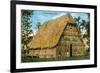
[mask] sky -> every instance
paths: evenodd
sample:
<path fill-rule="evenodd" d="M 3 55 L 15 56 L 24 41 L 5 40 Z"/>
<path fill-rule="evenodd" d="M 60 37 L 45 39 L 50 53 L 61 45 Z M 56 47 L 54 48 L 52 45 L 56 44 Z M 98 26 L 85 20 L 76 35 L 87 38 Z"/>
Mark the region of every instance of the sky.
<path fill-rule="evenodd" d="M 32 21 L 32 27 L 33 31 L 36 31 L 37 29 L 37 24 L 40 23 L 41 23 L 41 25 L 45 22 L 49 21 L 50 20 L 55 19 L 59 17 L 67 14 L 68 13 L 70 13 L 74 19 L 76 16 L 76 19 L 79 15 L 83 21 L 84 20 L 88 21 L 89 20 L 88 17 L 87 13 L 71 12 L 61 12 L 47 11 L 42 11 L 36 10 L 32 12 L 34 13 L 33 14 L 31 19 Z M 81 21 L 81 20 L 80 19 L 80 21 Z"/>

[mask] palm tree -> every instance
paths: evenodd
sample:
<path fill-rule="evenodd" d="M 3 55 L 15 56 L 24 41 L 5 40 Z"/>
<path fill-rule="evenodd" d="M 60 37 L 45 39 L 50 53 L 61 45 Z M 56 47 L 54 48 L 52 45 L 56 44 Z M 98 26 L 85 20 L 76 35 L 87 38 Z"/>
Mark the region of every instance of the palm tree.
<path fill-rule="evenodd" d="M 79 15 L 78 18 L 74 18 L 76 23 L 76 25 L 79 29 L 80 27 L 80 21 L 81 17 Z"/>

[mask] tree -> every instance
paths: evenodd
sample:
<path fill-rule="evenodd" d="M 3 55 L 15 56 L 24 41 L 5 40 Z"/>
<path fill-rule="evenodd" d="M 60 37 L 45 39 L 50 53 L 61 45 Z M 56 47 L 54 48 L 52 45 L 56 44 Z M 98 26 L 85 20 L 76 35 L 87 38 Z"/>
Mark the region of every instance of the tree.
<path fill-rule="evenodd" d="M 89 20 L 86 24 L 87 36 L 90 37 L 90 22 Z"/>
<path fill-rule="evenodd" d="M 86 36 L 90 37 L 90 14 L 88 13 L 87 12 L 88 18 L 89 19 L 86 25 L 87 34 L 89 34 Z"/>
<path fill-rule="evenodd" d="M 39 21 L 37 24 L 38 31 L 41 26 L 41 23 Z"/>
<path fill-rule="evenodd" d="M 79 29 L 80 27 L 80 21 L 81 17 L 79 16 L 76 18 L 74 18 L 76 23 L 76 25 Z"/>
<path fill-rule="evenodd" d="M 86 48 L 86 52 L 87 50 L 89 53 L 90 47 L 89 48 L 90 44 L 90 15 L 91 14 L 87 13 L 87 19 L 82 19 L 79 15 L 78 17 L 74 17 L 75 23 L 76 25 L 80 30 L 82 34 L 82 39 L 84 40 L 84 44 L 85 42 L 87 47 L 88 45 L 88 48 Z M 88 41 L 85 41 L 86 39 Z"/>
<path fill-rule="evenodd" d="M 85 25 L 86 27 L 86 21 L 84 20 L 82 20 L 80 24 L 80 29 L 84 30 L 83 29 L 85 28 L 86 29 Z"/>
<path fill-rule="evenodd" d="M 30 41 L 30 37 L 29 36 L 32 32 L 31 27 L 32 27 L 31 23 L 31 19 L 33 12 L 32 10 L 21 10 L 21 37 L 22 49 L 27 49 L 28 48 L 27 45 Z"/>

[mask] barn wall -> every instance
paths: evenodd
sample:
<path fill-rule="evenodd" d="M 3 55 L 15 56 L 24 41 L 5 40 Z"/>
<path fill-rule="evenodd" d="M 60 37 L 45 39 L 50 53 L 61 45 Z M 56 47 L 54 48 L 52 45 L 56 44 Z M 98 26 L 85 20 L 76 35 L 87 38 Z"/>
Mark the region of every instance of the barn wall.
<path fill-rule="evenodd" d="M 72 45 L 72 56 L 83 56 L 85 51 L 84 46 L 82 42 L 80 33 L 76 27 L 71 25 L 67 25 L 66 28 L 65 28 L 63 33 L 60 39 L 58 44 L 58 48 L 57 53 L 58 57 L 69 57 L 71 52 L 69 51 L 71 51 L 70 48 L 71 48 L 70 45 Z"/>

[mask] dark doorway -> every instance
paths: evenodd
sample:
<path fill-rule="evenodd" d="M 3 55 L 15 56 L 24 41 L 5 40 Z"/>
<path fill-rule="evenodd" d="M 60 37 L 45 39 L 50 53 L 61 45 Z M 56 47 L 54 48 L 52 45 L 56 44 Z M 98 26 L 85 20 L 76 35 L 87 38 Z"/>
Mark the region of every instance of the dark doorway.
<path fill-rule="evenodd" d="M 70 57 L 72 57 L 72 44 L 70 44 Z"/>

